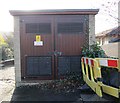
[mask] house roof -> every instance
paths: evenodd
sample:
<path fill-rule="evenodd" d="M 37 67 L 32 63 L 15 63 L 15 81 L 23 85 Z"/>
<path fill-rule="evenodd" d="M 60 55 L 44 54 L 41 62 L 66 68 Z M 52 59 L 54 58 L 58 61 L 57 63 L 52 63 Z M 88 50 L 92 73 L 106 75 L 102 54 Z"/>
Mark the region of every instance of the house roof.
<path fill-rule="evenodd" d="M 90 14 L 94 15 L 98 13 L 99 9 L 51 9 L 47 10 L 11 10 L 9 11 L 11 15 L 15 16 L 28 15 L 34 15 L 45 14 L 43 15 L 48 14 Z"/>
<path fill-rule="evenodd" d="M 105 31 L 101 32 L 97 34 L 96 33 L 96 37 L 106 36 L 119 35 L 120 35 L 120 25 L 119 27 L 115 27 L 111 29 L 109 29 Z"/>

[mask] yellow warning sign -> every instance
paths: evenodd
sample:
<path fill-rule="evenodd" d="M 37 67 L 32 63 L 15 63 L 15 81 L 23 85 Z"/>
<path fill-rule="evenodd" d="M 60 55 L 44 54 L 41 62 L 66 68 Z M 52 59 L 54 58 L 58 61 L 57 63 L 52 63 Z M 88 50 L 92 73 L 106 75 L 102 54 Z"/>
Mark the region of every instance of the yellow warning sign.
<path fill-rule="evenodd" d="M 40 35 L 36 35 L 36 41 L 41 41 L 41 36 Z"/>

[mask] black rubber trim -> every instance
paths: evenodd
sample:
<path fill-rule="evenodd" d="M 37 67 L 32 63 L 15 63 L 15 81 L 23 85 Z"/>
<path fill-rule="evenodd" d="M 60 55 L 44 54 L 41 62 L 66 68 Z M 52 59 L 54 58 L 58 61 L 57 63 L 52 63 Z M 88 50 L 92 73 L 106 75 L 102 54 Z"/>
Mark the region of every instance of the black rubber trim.
<path fill-rule="evenodd" d="M 102 82 L 104 80 L 102 78 L 98 78 L 95 80 Z"/>

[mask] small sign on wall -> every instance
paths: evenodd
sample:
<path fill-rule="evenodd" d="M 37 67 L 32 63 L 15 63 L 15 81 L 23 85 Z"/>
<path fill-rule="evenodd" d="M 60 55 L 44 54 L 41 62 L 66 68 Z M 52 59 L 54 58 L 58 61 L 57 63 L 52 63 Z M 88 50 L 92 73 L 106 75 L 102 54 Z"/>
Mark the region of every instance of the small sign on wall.
<path fill-rule="evenodd" d="M 34 46 L 43 46 L 43 41 L 34 41 Z"/>
<path fill-rule="evenodd" d="M 36 41 L 34 41 L 34 46 L 43 46 L 43 41 L 41 41 L 41 36 L 40 35 L 36 35 Z"/>
<path fill-rule="evenodd" d="M 41 36 L 40 35 L 36 35 L 36 41 L 41 41 Z"/>

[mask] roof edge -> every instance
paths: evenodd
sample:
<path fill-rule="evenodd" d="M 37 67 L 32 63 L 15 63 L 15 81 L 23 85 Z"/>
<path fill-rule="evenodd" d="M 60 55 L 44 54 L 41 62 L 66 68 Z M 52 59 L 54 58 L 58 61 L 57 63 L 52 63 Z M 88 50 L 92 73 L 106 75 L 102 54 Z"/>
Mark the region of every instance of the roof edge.
<path fill-rule="evenodd" d="M 92 14 L 90 15 L 96 15 L 99 11 L 99 9 L 51 9 L 47 10 L 48 9 L 44 10 L 11 10 L 9 11 L 11 15 L 15 16 L 28 15 L 34 15 L 45 14 L 43 15 L 47 14 L 45 15 L 49 14 L 47 15 L 52 14 L 50 15 L 59 14 L 65 14 L 63 15 L 67 14 L 65 15 L 70 14 L 90 14 L 88 15 Z"/>
<path fill-rule="evenodd" d="M 96 37 L 102 37 L 112 35 L 120 35 L 119 29 L 120 31 L 119 27 L 120 29 L 120 26 L 118 26 L 110 29 L 108 29 L 103 31 L 96 34 Z M 112 32 L 115 31 L 114 33 Z"/>

